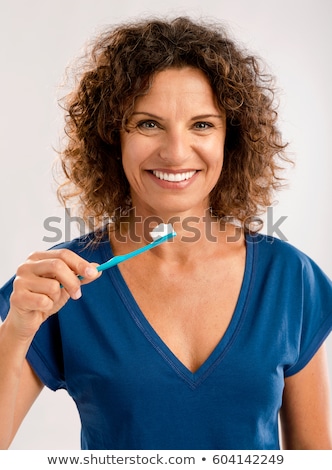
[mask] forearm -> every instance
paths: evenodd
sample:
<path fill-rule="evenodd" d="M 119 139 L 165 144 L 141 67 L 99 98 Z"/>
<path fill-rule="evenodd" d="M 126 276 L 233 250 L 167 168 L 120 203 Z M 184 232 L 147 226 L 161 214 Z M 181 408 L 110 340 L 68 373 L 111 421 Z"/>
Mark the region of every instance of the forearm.
<path fill-rule="evenodd" d="M 25 361 L 26 354 L 33 338 L 23 340 L 17 338 L 9 315 L 7 319 L 0 327 L 0 417 L 0 449 L 8 448 L 16 429 L 15 422 L 24 419 L 19 416 L 19 412 L 17 404 L 22 375 L 22 372 Z"/>
<path fill-rule="evenodd" d="M 332 450 L 332 432 L 331 417 L 330 392 L 327 359 L 326 349 L 323 345 L 311 360 L 306 367 L 296 374 L 286 379 L 284 391 L 283 404 L 281 411 L 281 418 L 283 441 L 283 448 L 286 450 Z"/>

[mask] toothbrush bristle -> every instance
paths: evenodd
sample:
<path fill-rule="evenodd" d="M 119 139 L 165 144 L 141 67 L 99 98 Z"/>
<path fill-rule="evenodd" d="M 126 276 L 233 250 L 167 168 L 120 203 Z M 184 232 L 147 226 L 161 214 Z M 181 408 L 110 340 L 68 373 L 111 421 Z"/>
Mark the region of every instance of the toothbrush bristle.
<path fill-rule="evenodd" d="M 151 238 L 155 241 L 163 237 L 172 233 L 175 233 L 173 229 L 172 224 L 162 224 L 164 223 L 160 224 L 156 227 L 150 233 Z"/>

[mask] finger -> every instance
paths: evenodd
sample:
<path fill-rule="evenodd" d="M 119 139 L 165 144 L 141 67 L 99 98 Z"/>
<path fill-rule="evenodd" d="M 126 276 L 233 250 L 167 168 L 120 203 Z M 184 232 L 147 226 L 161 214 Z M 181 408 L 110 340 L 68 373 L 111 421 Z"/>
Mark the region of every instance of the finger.
<path fill-rule="evenodd" d="M 43 252 L 35 252 L 30 255 L 28 259 L 32 261 L 39 261 L 47 259 L 59 259 L 63 261 L 75 274 L 91 280 L 96 278 L 100 275 L 96 269 L 97 264 L 88 262 L 83 258 L 72 251 L 67 249 L 56 249 Z"/>
<path fill-rule="evenodd" d="M 25 278 L 30 281 L 30 285 L 37 282 L 43 278 L 49 281 L 52 280 L 57 283 L 57 288 L 63 287 L 73 299 L 78 299 L 81 295 L 80 289 L 81 283 L 75 272 L 60 258 L 53 258 L 49 259 L 44 259 L 37 261 L 31 262 L 24 267 L 30 270 L 29 276 Z M 21 271 L 18 272 L 20 275 Z"/>
<path fill-rule="evenodd" d="M 90 266 L 85 270 L 85 274 L 81 279 L 81 285 L 89 283 L 95 280 L 101 276 L 102 274 L 103 273 L 96 270 L 97 266 L 100 266 L 96 263 L 90 263 Z"/>
<path fill-rule="evenodd" d="M 69 298 L 69 294 L 65 289 L 61 289 L 58 281 L 54 279 L 49 279 L 41 277 L 31 276 L 28 278 L 23 278 L 18 275 L 15 279 L 13 289 L 12 299 L 16 306 L 19 306 L 21 310 L 35 310 L 54 313 L 60 309 L 65 304 Z"/>
<path fill-rule="evenodd" d="M 32 267 L 30 266 L 35 275 L 57 279 L 62 286 L 67 290 L 72 298 L 77 300 L 81 295 L 80 286 L 81 284 L 80 279 L 84 279 L 83 282 L 85 284 L 94 280 L 101 275 L 100 274 L 95 267 L 99 264 L 88 262 L 70 250 L 65 249 L 63 250 L 54 250 L 46 252 L 36 252 L 31 255 L 28 260 L 28 263 L 32 263 Z"/>
<path fill-rule="evenodd" d="M 59 282 L 55 279 L 50 279 L 36 276 L 32 275 L 26 278 L 17 275 L 14 282 L 13 288 L 13 292 L 23 297 L 24 295 L 29 296 L 29 294 L 35 294 L 47 297 L 52 301 L 55 307 L 53 308 L 55 309 L 59 308 L 59 304 L 63 305 L 70 297 L 68 293 L 65 289 L 61 289 Z M 38 305 L 34 308 L 28 304 L 29 310 L 39 309 Z M 24 303 L 22 300 L 22 304 L 24 308 Z"/>
<path fill-rule="evenodd" d="M 52 299 L 56 301 L 61 296 L 61 292 L 60 288 L 59 283 L 56 279 L 52 279 L 45 277 L 41 277 L 33 275 L 25 278 L 17 275 L 14 282 L 14 290 L 22 291 L 28 291 L 42 294 L 46 295 Z"/>

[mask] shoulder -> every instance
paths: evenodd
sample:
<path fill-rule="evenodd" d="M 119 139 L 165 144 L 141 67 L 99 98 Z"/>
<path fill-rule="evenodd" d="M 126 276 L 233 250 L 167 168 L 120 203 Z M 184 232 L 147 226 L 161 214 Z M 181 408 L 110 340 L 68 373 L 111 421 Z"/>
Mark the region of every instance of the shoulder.
<path fill-rule="evenodd" d="M 246 241 L 248 249 L 252 251 L 253 260 L 257 270 L 263 272 L 269 275 L 281 276 L 282 280 L 288 280 L 289 283 L 300 282 L 304 286 L 313 286 L 324 285 L 327 290 L 332 292 L 332 284 L 331 280 L 315 261 L 306 254 L 288 242 L 263 234 L 246 235 Z"/>
<path fill-rule="evenodd" d="M 292 253 L 297 256 L 305 255 L 300 250 L 293 245 L 288 242 L 272 236 L 261 233 L 250 233 L 246 235 L 246 242 L 267 250 L 271 251 L 290 254 Z"/>
<path fill-rule="evenodd" d="M 250 234 L 246 236 L 246 241 L 247 245 L 252 245 L 254 250 L 260 255 L 264 255 L 270 257 L 278 257 L 279 260 L 284 260 L 290 263 L 298 263 L 304 265 L 315 265 L 316 263 L 307 255 L 299 249 L 287 241 L 282 240 L 265 234 L 257 233 L 259 234 Z"/>

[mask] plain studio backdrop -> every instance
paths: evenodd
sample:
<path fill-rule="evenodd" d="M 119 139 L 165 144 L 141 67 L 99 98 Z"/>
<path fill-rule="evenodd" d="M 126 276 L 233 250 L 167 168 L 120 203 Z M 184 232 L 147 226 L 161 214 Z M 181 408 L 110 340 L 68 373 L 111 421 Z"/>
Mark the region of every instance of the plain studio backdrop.
<path fill-rule="evenodd" d="M 47 230 L 47 221 L 56 216 L 62 241 L 77 235 L 77 226 L 64 218 L 65 214 L 55 196 L 55 186 L 51 170 L 62 129 L 62 114 L 58 105 L 65 68 L 80 53 L 86 41 L 107 24 L 119 23 L 139 17 L 188 15 L 194 18 L 205 18 L 224 22 L 231 33 L 252 51 L 265 59 L 281 90 L 280 125 L 285 138 L 291 143 L 289 149 L 296 162 L 296 167 L 288 172 L 290 187 L 279 195 L 265 230 L 275 231 L 271 235 L 283 237 L 313 258 L 331 278 L 332 277 L 331 222 L 331 160 L 332 98 L 331 85 L 332 4 L 330 0 L 280 0 L 276 2 L 261 0 L 166 0 L 115 1 L 111 0 L 2 0 L 0 7 L 1 62 L 0 155 L 1 161 L 0 184 L 1 223 L 0 280 L 1 285 L 15 272 L 18 265 L 33 251 L 50 248 L 51 244 L 45 237 L 53 238 L 56 234 Z M 15 438 L 12 449 L 80 449 L 80 424 L 76 407 L 64 391 L 55 393 L 45 389 L 34 405 Z M 328 341 L 331 374 L 332 370 L 332 337 Z"/>

